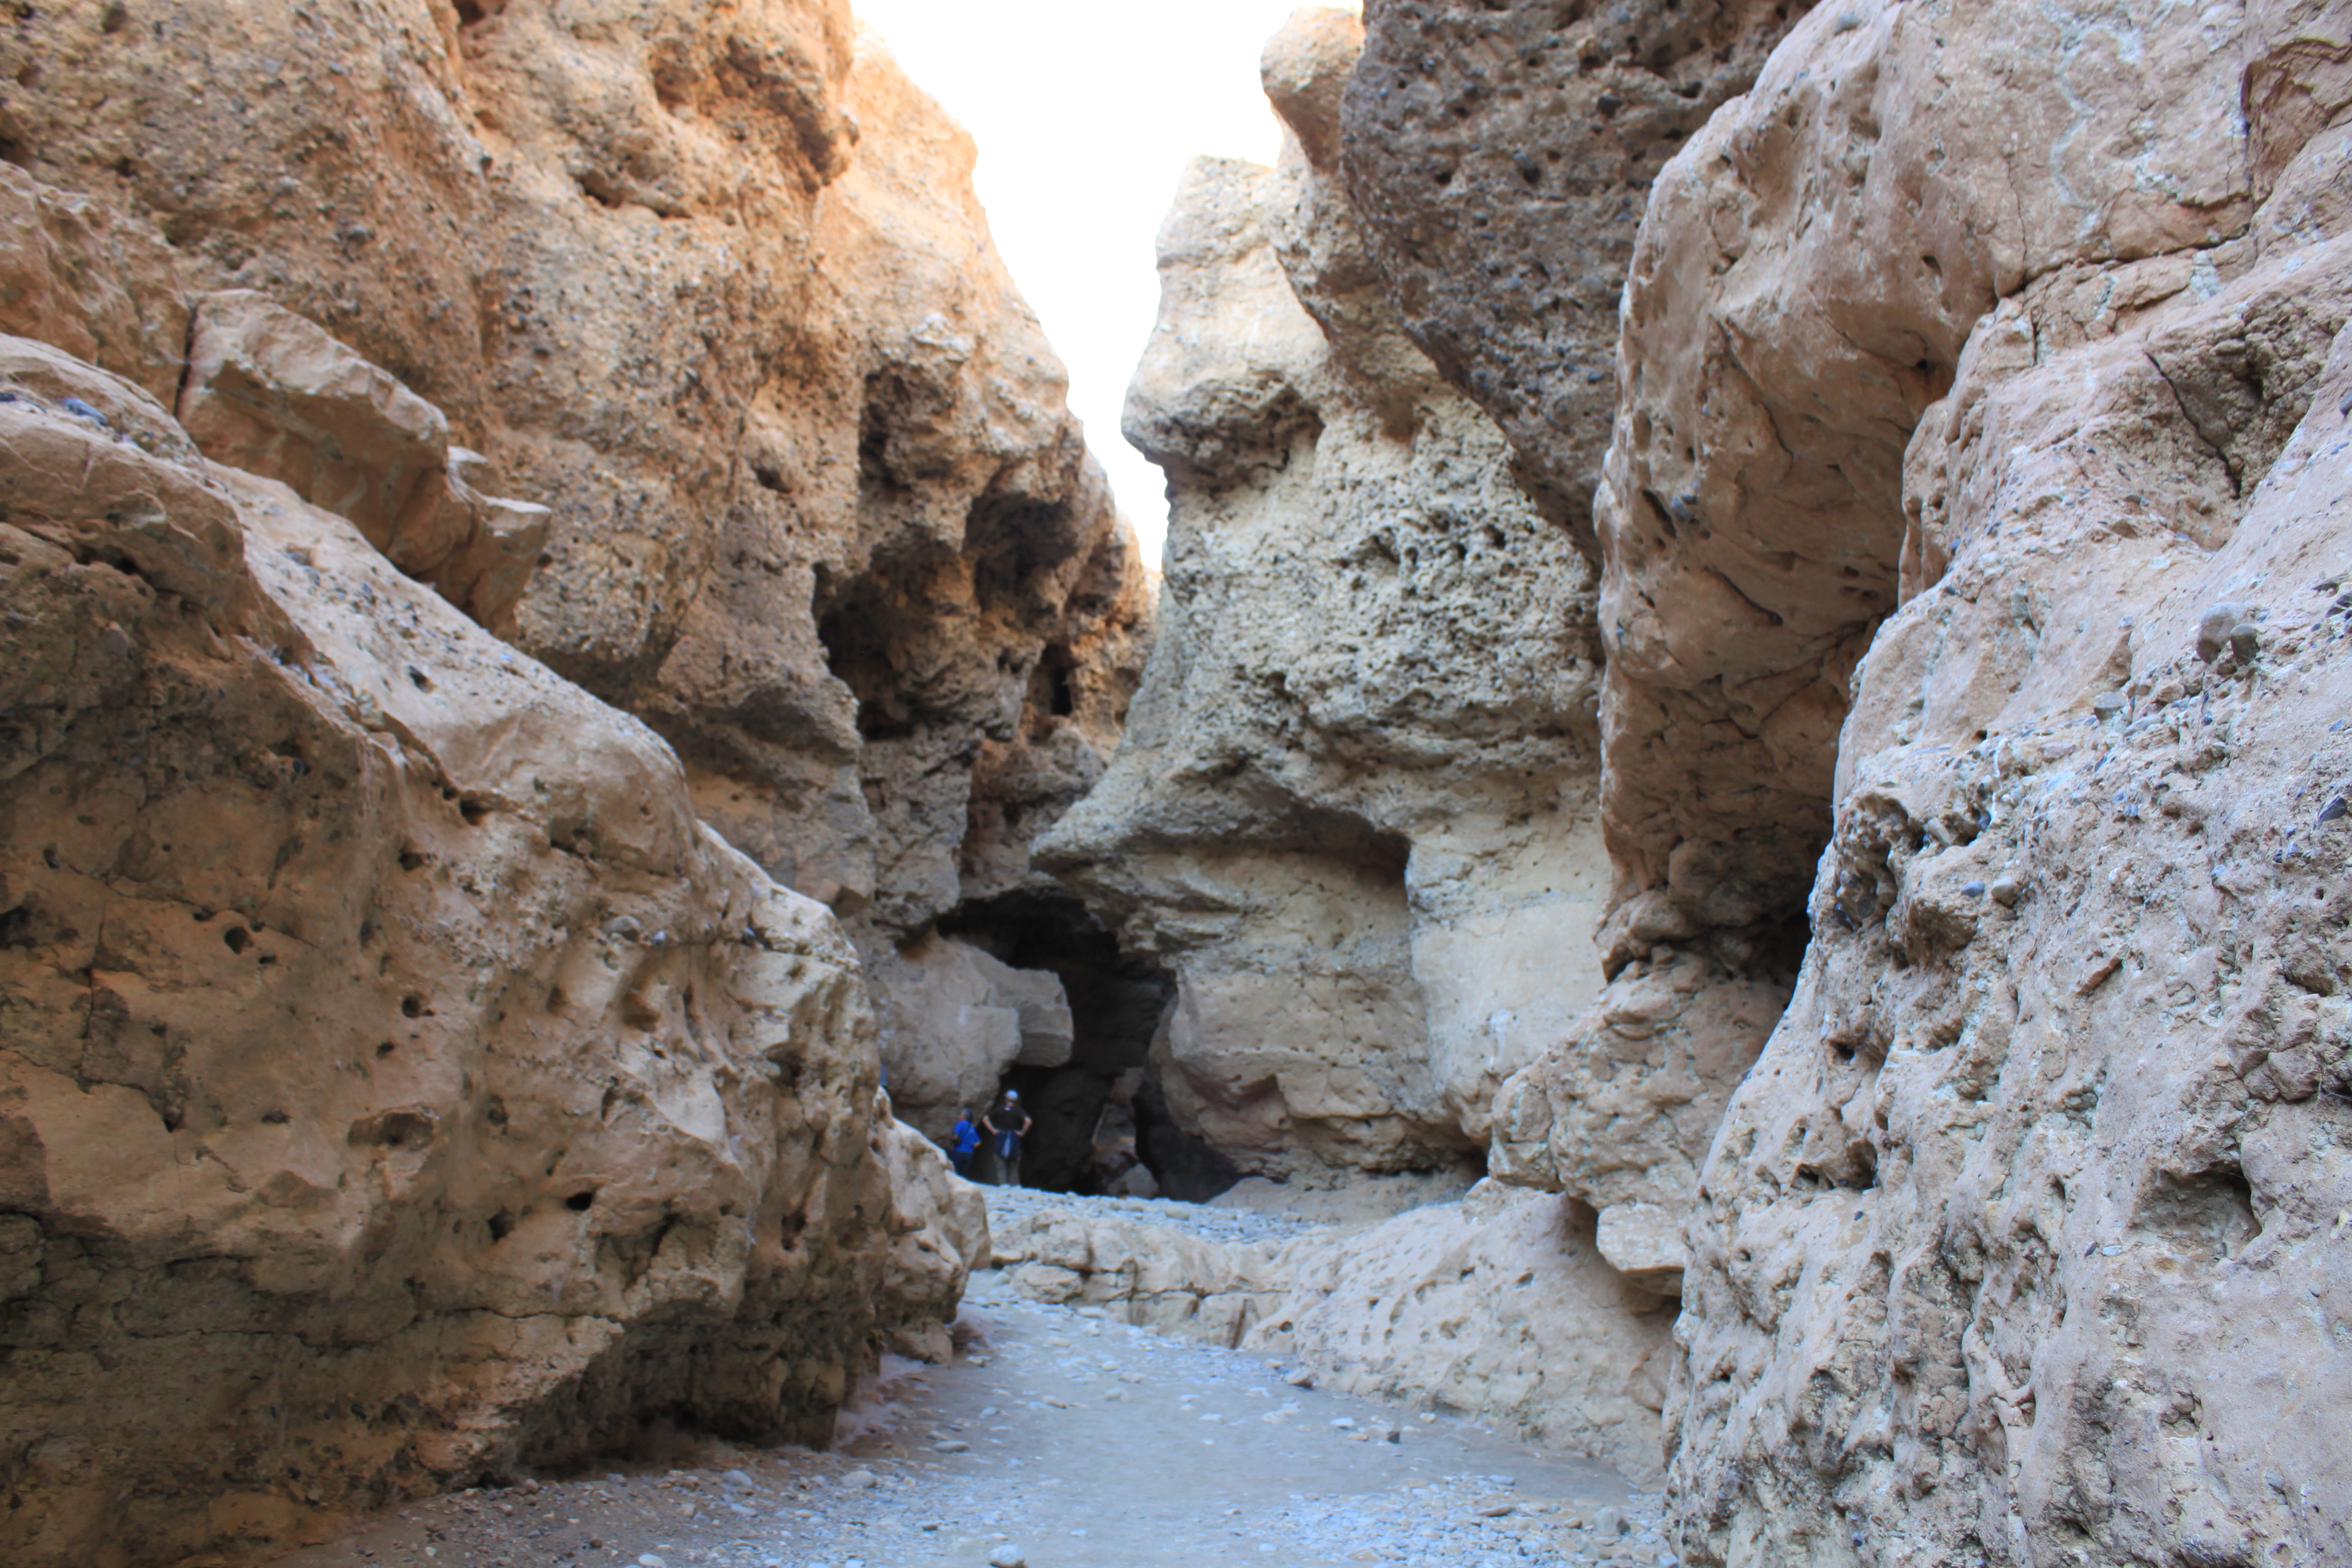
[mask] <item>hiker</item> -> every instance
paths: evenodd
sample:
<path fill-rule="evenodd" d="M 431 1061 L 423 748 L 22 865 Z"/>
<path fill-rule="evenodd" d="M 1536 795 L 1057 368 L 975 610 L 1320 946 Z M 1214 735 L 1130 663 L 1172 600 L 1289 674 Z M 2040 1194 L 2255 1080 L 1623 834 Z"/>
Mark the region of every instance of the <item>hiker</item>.
<path fill-rule="evenodd" d="M 994 1185 L 1020 1186 L 1021 1142 L 1034 1123 L 1021 1104 L 1019 1092 L 1006 1089 L 999 1104 L 982 1117 L 982 1127 L 991 1139 L 995 1168 Z"/>
<path fill-rule="evenodd" d="M 952 1166 L 958 1175 L 967 1180 L 971 1179 L 973 1160 L 981 1141 L 981 1135 L 974 1124 L 970 1110 L 961 1109 L 950 1133 L 949 1152 Z"/>

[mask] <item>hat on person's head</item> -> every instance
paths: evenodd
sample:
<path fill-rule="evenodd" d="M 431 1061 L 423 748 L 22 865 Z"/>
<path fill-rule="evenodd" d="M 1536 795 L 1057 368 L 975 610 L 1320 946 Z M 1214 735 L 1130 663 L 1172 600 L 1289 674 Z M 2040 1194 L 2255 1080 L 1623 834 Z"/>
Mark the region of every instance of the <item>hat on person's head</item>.
<path fill-rule="evenodd" d="M 1020 1096 L 1017 1090 L 1006 1090 L 1005 1098 L 1008 1102 L 1019 1101 Z"/>

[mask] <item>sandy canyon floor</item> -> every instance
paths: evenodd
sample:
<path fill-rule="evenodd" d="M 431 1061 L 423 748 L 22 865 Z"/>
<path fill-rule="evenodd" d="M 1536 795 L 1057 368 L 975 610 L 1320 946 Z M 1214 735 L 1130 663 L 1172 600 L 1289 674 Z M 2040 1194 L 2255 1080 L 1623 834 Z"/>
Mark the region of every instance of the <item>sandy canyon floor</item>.
<path fill-rule="evenodd" d="M 1125 1325 L 1101 1312 L 1032 1302 L 987 1272 L 974 1277 L 951 1364 L 892 1362 L 850 1417 L 835 1450 L 753 1449 L 687 1437 L 652 1444 L 646 1462 L 430 1500 L 285 1560 L 279 1568 L 943 1568 L 1023 1560 L 1033 1568 L 1172 1568 L 1264 1561 L 1291 1568 L 1349 1568 L 1360 1563 L 1482 1565 L 1671 1563 L 1658 1534 L 1658 1501 L 1602 1468 L 1517 1443 L 1451 1415 L 1295 1384 L 1286 1364 Z M 1170 1223 L 1186 1223 L 1190 1205 L 1169 1205 Z M 1230 1233 L 1233 1218 L 1200 1222 Z"/>

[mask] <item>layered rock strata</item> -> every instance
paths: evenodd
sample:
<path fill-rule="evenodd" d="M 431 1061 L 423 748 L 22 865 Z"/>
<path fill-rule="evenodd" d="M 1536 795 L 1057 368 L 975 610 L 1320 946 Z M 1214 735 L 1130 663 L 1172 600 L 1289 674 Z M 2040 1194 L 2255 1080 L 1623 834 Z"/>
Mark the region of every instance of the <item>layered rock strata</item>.
<path fill-rule="evenodd" d="M 1042 842 L 1038 854 L 1116 924 L 1124 944 L 1173 971 L 1177 995 L 1152 1052 L 1175 1119 L 1246 1171 L 1321 1179 L 1333 1172 L 1429 1167 L 1476 1151 L 1496 1085 L 1562 1027 L 1599 984 L 1588 939 L 1605 888 L 1595 818 L 1591 576 L 1569 543 L 1511 485 L 1501 433 L 1405 339 L 1337 185 L 1338 99 L 1361 36 L 1346 13 L 1307 12 L 1266 52 L 1265 79 L 1289 132 L 1279 169 L 1212 159 L 1192 165 L 1160 237 L 1161 316 L 1128 399 L 1125 433 L 1170 475 L 1172 509 L 1162 621 L 1122 749 L 1101 784 Z"/>
<path fill-rule="evenodd" d="M 1811 884 L 1811 948 L 1791 1006 L 1728 1112 L 1705 1172 L 1670 1417 L 1685 1561 L 2352 1562 L 2336 1499 L 2352 1487 L 2337 1322 L 2352 1301 L 2340 1238 L 2352 1190 L 2342 797 L 2352 777 L 2344 636 L 2352 267 L 2346 191 L 2352 43 L 2342 7 L 2272 5 L 2207 16 L 1864 6 L 1814 15 L 1658 183 L 1627 298 L 1625 403 L 1609 472 L 1627 597 L 1720 565 L 1723 539 L 1784 516 L 1796 555 L 1785 590 L 1755 595 L 1796 627 L 1844 583 L 1898 584 L 1903 602 L 1861 662 L 1837 762 L 1835 835 Z M 1701 496 L 1711 534 L 1660 531 L 1643 494 Z M 1675 646 L 1668 625 L 1628 641 Z"/>
<path fill-rule="evenodd" d="M 909 84 L 838 0 L 667 0 L 661 5 L 271 0 L 218 15 L 91 5 L 37 8 L 0 38 L 0 153 L 42 179 L 152 219 L 198 294 L 244 289 L 318 326 L 446 419 L 379 460 L 383 495 L 344 499 L 331 462 L 249 432 L 238 367 L 257 330 L 228 302 L 203 307 L 191 430 L 347 515 L 520 648 L 652 724 L 684 758 L 698 812 L 779 879 L 835 909 L 869 961 L 937 939 L 935 922 L 971 900 L 1057 895 L 1026 863 L 1030 839 L 1098 774 L 1139 675 L 1150 605 L 1143 567 L 1063 402 L 1063 373 L 996 258 L 970 186 L 971 142 Z M 926 1058 L 964 1064 L 938 1102 L 903 1102 L 929 1122 L 992 1089 L 1007 1067 L 988 1027 L 934 1038 L 939 1008 L 921 966 L 887 975 L 880 998 L 889 1064 L 904 1079 Z M 447 470 L 474 494 L 524 497 L 547 513 L 401 500 L 446 446 Z M 180 323 L 157 323 L 147 358 L 169 366 L 185 348 Z"/>

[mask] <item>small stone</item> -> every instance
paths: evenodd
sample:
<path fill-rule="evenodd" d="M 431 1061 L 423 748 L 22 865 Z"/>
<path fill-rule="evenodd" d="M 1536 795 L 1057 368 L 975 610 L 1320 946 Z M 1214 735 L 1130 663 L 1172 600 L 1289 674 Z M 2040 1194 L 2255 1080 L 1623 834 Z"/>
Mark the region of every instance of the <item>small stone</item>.
<path fill-rule="evenodd" d="M 2196 651 L 2201 661 L 2211 665 L 2229 642 L 2235 627 L 2245 620 L 2248 606 L 2239 602 L 2223 600 L 2211 605 L 2200 616 L 2196 634 Z"/>
<path fill-rule="evenodd" d="M 1963 896 L 1969 898 L 1977 898 L 1984 896 L 1988 890 L 1986 882 L 1973 879 L 1963 884 L 1960 889 Z"/>
<path fill-rule="evenodd" d="M 668 1568 L 666 1560 L 657 1554 L 646 1553 L 639 1556 L 635 1561 L 639 1568 Z"/>
<path fill-rule="evenodd" d="M 111 429 L 110 422 L 103 413 L 89 404 L 77 397 L 68 396 L 62 400 L 59 405 L 63 411 L 74 416 L 97 425 L 102 428 Z"/>
<path fill-rule="evenodd" d="M 1290 1386 L 1305 1389 L 1313 1388 L 1316 1384 L 1315 1374 L 1307 1369 L 1301 1368 L 1286 1374 L 1283 1380 L 1285 1384 Z"/>
<path fill-rule="evenodd" d="M 2317 816 L 2315 826 L 2322 826 L 2344 817 L 2347 812 L 2347 803 L 2346 795 L 2338 795 L 2329 799 L 2322 807 Z"/>
<path fill-rule="evenodd" d="M 1595 1512 L 1591 1528 L 1605 1538 L 1615 1538 L 1627 1532 L 1631 1527 L 1614 1507 L 1603 1507 Z"/>
<path fill-rule="evenodd" d="M 756 1489 L 757 1484 L 752 1477 L 747 1472 L 740 1468 L 733 1468 L 723 1472 L 721 1479 L 730 1485 L 744 1489 Z"/>
<path fill-rule="evenodd" d="M 1021 1548 L 1014 1544 L 1007 1543 L 997 1546 L 992 1551 L 987 1559 L 988 1568 L 1026 1568 L 1025 1555 Z"/>
<path fill-rule="evenodd" d="M 2259 649 L 2261 636 L 2259 628 L 2251 622 L 2241 622 L 2232 627 L 2229 635 L 2231 647 L 2242 663 L 2252 659 Z"/>
<path fill-rule="evenodd" d="M 858 1490 L 871 1489 L 878 1484 L 878 1478 L 870 1470 L 861 1468 L 845 1473 L 841 1479 L 840 1484 L 846 1489 Z"/>
<path fill-rule="evenodd" d="M 2004 876 L 1995 879 L 1988 889 L 1991 898 L 2004 907 L 2014 907 L 2021 894 L 2021 884 L 2014 876 Z"/>
<path fill-rule="evenodd" d="M 1496 1502 L 1479 1507 L 1476 1510 L 1481 1517 L 1489 1518 L 1500 1518 L 1507 1516 L 1516 1511 L 1516 1505 L 1509 1502 Z"/>
<path fill-rule="evenodd" d="M 1341 1430 L 1353 1430 L 1357 1425 L 1356 1421 L 1351 1417 L 1342 1416 L 1330 1421 L 1329 1425 L 1335 1429 Z"/>
<path fill-rule="evenodd" d="M 938 1452 L 950 1454 L 970 1452 L 971 1446 L 967 1441 L 952 1439 L 935 1443 L 932 1447 Z"/>

